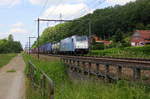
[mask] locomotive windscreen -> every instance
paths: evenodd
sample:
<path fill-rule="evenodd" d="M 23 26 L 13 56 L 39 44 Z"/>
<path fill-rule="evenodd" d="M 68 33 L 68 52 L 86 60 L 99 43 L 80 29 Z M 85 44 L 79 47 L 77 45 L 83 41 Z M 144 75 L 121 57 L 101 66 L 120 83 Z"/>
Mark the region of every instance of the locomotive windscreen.
<path fill-rule="evenodd" d="M 76 41 L 86 41 L 87 39 L 87 37 L 85 36 L 77 36 L 76 39 Z"/>

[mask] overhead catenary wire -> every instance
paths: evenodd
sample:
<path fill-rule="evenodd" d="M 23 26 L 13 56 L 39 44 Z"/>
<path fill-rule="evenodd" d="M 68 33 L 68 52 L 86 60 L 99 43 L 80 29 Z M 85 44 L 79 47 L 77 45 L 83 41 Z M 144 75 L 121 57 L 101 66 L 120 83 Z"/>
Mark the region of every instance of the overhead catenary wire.
<path fill-rule="evenodd" d="M 97 6 L 96 10 L 102 3 L 103 3 L 107 1 L 108 0 L 102 0 L 98 1 L 98 4 L 101 4 Z"/>
<path fill-rule="evenodd" d="M 94 0 L 96 1 L 93 0 L 87 4 L 92 4 L 91 8 L 92 7 L 92 8 L 95 7 L 94 11 L 97 7 L 98 9 L 98 6 L 95 6 L 100 3 L 101 4 L 107 0 Z M 90 13 L 93 9 L 91 9 L 89 8 L 88 10 L 86 6 L 85 6 L 79 11 L 83 13 L 80 17 L 84 16 L 85 15 Z M 77 18 L 74 16 L 72 16 L 72 18 Z M 69 18 L 69 17 L 68 16 L 68 18 Z"/>
<path fill-rule="evenodd" d="M 60 0 L 59 0 L 59 4 L 58 2 L 57 5 L 53 7 L 51 11 L 49 13 L 46 18 L 47 18 L 51 15 L 50 14 L 52 15 L 56 13 L 54 12 L 57 11 L 58 7 L 61 3 Z M 84 8 L 79 11 L 81 11 L 86 10 L 87 12 L 87 8 L 85 6 Z M 94 3 L 94 7 L 96 4 L 95 3 L 99 2 L 99 0 L 95 0 L 97 1 Z M 62 12 L 59 12 L 58 15 L 61 13 L 62 15 Z M 89 3 L 92 4 L 93 4 L 93 0 L 92 2 Z M 61 5 L 64 6 L 64 3 Z M 90 10 L 89 12 L 91 12 Z"/>
<path fill-rule="evenodd" d="M 45 10 L 47 6 L 49 0 L 46 0 L 42 7 L 42 8 L 38 16 L 39 19 L 40 17 Z"/>
<path fill-rule="evenodd" d="M 40 30 L 39 32 L 40 28 L 39 30 L 40 26 L 39 28 L 40 21 L 58 21 L 60 20 L 42 20 L 38 18 L 38 59 L 39 57 L 39 34 Z M 62 18 L 60 21 L 63 21 Z M 52 8 L 58 7 L 56 6 Z M 55 8 L 54 12 L 56 10 Z M 45 6 L 44 5 L 44 7 L 45 7 Z M 53 11 L 53 10 L 52 9 L 52 11 Z M 49 14 L 50 14 L 50 13 L 49 12 Z M 48 16 L 49 16 L 49 15 L 48 14 Z M 65 19 L 65 21 L 66 21 L 66 20 Z M 91 27 L 91 26 L 90 25 L 90 27 Z"/>
<path fill-rule="evenodd" d="M 48 14 L 46 18 L 48 18 L 50 15 L 51 13 L 51 15 L 56 13 L 53 13 L 56 11 L 58 6 L 60 5 L 62 1 L 60 0 L 59 0 L 57 4 L 55 6 L 54 5 L 52 9 Z"/>
<path fill-rule="evenodd" d="M 46 0 L 45 3 L 44 3 L 42 8 L 40 12 L 38 17 L 40 17 L 40 16 L 44 11 L 47 5 L 49 0 Z"/>
<path fill-rule="evenodd" d="M 95 9 L 94 10 L 98 8 L 99 7 L 96 7 L 97 4 L 101 4 L 105 2 L 107 0 L 95 0 L 94 4 L 93 1 L 88 4 L 93 4 L 93 6 L 91 6 L 92 8 L 95 7 Z M 85 6 L 83 9 L 80 10 L 85 12 L 83 13 L 86 13 L 86 8 Z M 90 11 L 92 10 L 88 11 L 88 13 L 92 12 Z"/>
<path fill-rule="evenodd" d="M 59 0 L 55 6 L 52 6 L 52 8 L 50 12 L 49 11 L 45 19 L 48 19 L 50 15 L 56 14 L 55 13 L 55 11 L 59 8 L 57 8 L 61 3 L 63 1 Z M 50 24 L 49 25 L 49 20 L 46 25 L 48 28 Z M 60 14 L 60 13 L 59 12 L 59 14 Z M 56 22 L 55 21 L 55 23 L 56 23 Z"/>
<path fill-rule="evenodd" d="M 46 18 L 48 18 L 51 13 L 51 15 L 55 14 L 55 11 L 57 11 L 58 7 L 61 3 L 60 0 L 59 0 L 57 4 L 58 5 L 55 5 L 49 13 Z M 46 5 L 49 0 L 45 0 L 47 1 L 45 2 L 43 7 L 41 11 L 39 16 L 40 16 L 42 12 L 43 12 L 46 7 Z M 97 0 L 94 2 L 94 1 L 91 2 L 89 3 L 92 4 L 93 4 L 93 2 L 95 3 L 94 4 L 93 8 L 97 3 L 98 2 L 100 2 L 101 3 L 105 1 L 106 0 L 101 0 L 103 1 L 99 0 L 101 1 Z M 84 8 L 79 11 L 84 11 L 84 9 L 86 13 L 87 9 L 85 6 Z M 92 10 L 88 11 L 91 12 L 91 11 Z M 59 11 L 59 13 L 58 16 L 60 13 Z M 64 4 L 63 3 L 63 5 L 64 5 Z M 62 13 L 62 12 L 61 11 L 61 13 Z"/>
<path fill-rule="evenodd" d="M 57 3 L 57 5 L 53 6 L 52 10 L 49 12 L 49 14 L 47 15 L 47 19 L 49 17 L 50 13 L 52 15 L 55 14 L 55 11 L 57 11 L 58 7 L 61 4 L 60 0 L 59 0 L 59 2 Z M 94 2 L 94 1 L 90 2 L 90 4 L 93 4 L 93 6 L 90 7 L 95 7 L 96 6 L 97 2 L 103 3 L 105 0 L 100 0 L 100 1 L 99 0 L 97 0 Z M 87 12 L 87 7 L 85 7 L 79 11 L 82 11 L 85 10 L 85 12 Z M 44 10 L 46 6 L 46 2 L 48 2 L 48 0 L 45 2 L 45 5 L 43 7 Z M 47 27 L 49 26 L 48 23 L 46 24 Z M 58 16 L 59 16 L 60 12 L 58 13 Z M 62 6 L 64 6 L 64 2 Z M 91 8 L 89 12 L 91 12 Z M 61 15 L 61 19 L 62 19 L 62 15 Z M 61 13 L 62 14 L 62 12 Z M 100 1 L 101 1 L 101 2 Z M 84 14 L 85 14 L 85 13 Z M 82 16 L 82 15 L 81 15 Z M 59 17 L 60 18 L 60 17 Z M 68 19 L 69 19 L 69 18 Z"/>

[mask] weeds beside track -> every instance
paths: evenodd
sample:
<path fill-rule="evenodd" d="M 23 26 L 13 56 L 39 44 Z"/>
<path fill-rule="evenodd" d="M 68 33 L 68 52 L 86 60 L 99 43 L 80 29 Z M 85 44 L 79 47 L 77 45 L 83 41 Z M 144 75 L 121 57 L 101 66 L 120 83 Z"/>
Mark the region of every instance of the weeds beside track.
<path fill-rule="evenodd" d="M 113 84 L 94 81 L 82 81 L 72 82 L 68 77 L 66 70 L 67 70 L 66 66 L 62 63 L 58 61 L 52 62 L 42 60 L 38 60 L 34 58 L 27 55 L 24 55 L 25 62 L 26 61 L 30 59 L 34 64 L 40 68 L 54 81 L 55 85 L 55 99 L 149 99 L 150 97 L 150 91 L 149 89 L 141 88 L 137 85 L 132 86 L 127 82 L 123 81 L 119 81 L 117 84 Z M 38 99 L 37 92 L 34 91 L 36 90 L 31 90 L 35 92 L 36 93 L 32 95 L 31 96 L 35 95 L 34 98 L 27 98 L 30 99 Z M 30 93 L 27 93 L 27 95 L 30 95 Z"/>

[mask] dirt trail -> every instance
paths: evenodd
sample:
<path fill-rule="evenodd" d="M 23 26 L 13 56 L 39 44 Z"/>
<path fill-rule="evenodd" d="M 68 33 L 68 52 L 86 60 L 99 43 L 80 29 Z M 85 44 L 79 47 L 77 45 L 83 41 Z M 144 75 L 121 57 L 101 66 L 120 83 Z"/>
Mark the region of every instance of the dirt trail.
<path fill-rule="evenodd" d="M 0 99 L 25 99 L 25 79 L 24 72 L 25 64 L 21 55 L 19 55 L 17 56 L 10 61 L 9 64 L 8 64 L 2 68 L 0 70 Z"/>

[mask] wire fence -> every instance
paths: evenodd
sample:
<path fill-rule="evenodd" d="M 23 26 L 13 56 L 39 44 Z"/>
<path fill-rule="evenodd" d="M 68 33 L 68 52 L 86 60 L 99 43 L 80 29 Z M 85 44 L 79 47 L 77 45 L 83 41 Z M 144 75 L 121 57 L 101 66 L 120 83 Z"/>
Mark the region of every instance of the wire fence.
<path fill-rule="evenodd" d="M 39 68 L 36 66 L 30 61 L 29 60 L 28 65 L 27 76 L 29 79 L 31 83 L 31 87 L 40 92 L 40 97 L 41 95 L 42 99 L 54 99 L 54 84 L 52 80 L 44 73 L 46 72 L 44 72 Z"/>
<path fill-rule="evenodd" d="M 62 56 L 62 61 L 69 66 L 69 68 L 73 71 L 81 73 L 85 75 L 91 76 L 89 75 L 95 75 L 95 76 L 104 78 L 104 79 L 116 81 L 117 80 L 130 80 L 136 82 L 142 82 L 149 83 L 150 79 L 150 62 L 148 61 L 141 61 L 143 62 L 138 61 L 126 60 L 122 61 L 121 59 L 114 59 L 116 60 L 110 59 L 96 58 L 76 57 L 70 57 L 64 56 L 63 58 Z"/>

